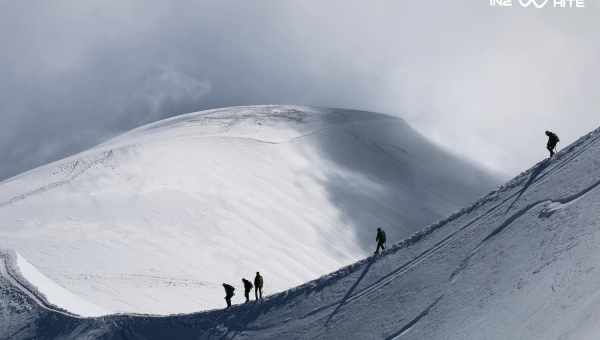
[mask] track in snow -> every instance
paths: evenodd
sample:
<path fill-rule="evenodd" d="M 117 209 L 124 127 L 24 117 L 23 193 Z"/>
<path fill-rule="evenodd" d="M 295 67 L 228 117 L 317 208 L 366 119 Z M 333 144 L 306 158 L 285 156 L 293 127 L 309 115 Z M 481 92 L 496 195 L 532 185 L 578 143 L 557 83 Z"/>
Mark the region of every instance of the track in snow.
<path fill-rule="evenodd" d="M 384 340 L 395 340 L 399 339 L 404 335 L 408 333 L 417 323 L 431 312 L 431 311 L 439 302 L 444 296 L 443 295 L 439 297 L 423 311 L 413 319 L 410 321 L 399 330 L 393 334 L 385 338 Z"/>
<path fill-rule="evenodd" d="M 548 202 L 552 202 L 564 204 L 577 200 L 600 185 L 600 180 L 599 180 L 579 192 L 563 198 L 555 199 L 547 199 L 539 200 L 528 205 L 521 209 L 511 216 L 503 223 L 487 235 L 471 252 L 461 263 L 455 271 L 454 270 L 450 277 L 450 281 L 454 281 L 456 277 L 461 271 L 465 269 L 472 257 L 475 256 L 482 247 L 493 238 L 508 228 L 518 219 L 539 205 Z"/>

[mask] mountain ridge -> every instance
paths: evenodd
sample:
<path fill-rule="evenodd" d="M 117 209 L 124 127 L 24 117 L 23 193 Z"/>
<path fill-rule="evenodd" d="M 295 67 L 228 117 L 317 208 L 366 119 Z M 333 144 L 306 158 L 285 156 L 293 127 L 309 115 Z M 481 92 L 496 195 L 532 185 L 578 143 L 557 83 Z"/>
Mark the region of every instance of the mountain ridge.
<path fill-rule="evenodd" d="M 373 228 L 384 224 L 391 240 L 408 236 L 423 225 L 473 199 L 496 182 L 486 173 L 442 151 L 413 130 L 402 119 L 367 112 L 292 106 L 253 106 L 216 109 L 172 118 L 135 129 L 92 149 L 0 183 L 0 246 L 16 250 L 42 273 L 77 295 L 111 312 L 165 314 L 186 312 L 222 306 L 220 282 L 236 282 L 258 270 L 267 274 L 270 293 L 286 289 L 350 263 L 370 252 Z"/>
<path fill-rule="evenodd" d="M 299 286 L 267 297 L 264 302 L 238 305 L 228 310 L 214 310 L 191 314 L 154 317 L 119 315 L 75 322 L 64 319 L 47 326 L 48 317 L 36 314 L 35 304 L 30 315 L 48 330 L 47 339 L 59 334 L 65 338 L 140 339 L 192 338 L 197 339 L 430 339 L 501 339 L 512 338 L 535 339 L 593 339 L 600 329 L 595 321 L 600 314 L 600 274 L 596 267 L 600 257 L 600 224 L 597 212 L 600 207 L 600 175 L 597 170 L 600 147 L 600 129 L 596 129 L 560 151 L 554 159 L 543 160 L 477 201 L 392 246 L 380 256 L 371 256 Z M 13 324 L 21 325 L 15 317 Z"/>

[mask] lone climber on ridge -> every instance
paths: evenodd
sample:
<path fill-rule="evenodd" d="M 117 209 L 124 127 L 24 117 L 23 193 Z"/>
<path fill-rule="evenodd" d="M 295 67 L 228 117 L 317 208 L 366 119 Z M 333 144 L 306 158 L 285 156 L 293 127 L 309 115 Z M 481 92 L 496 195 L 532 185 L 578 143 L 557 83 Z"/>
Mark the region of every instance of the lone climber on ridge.
<path fill-rule="evenodd" d="M 377 233 L 376 237 L 377 247 L 375 253 L 376 254 L 378 254 L 379 253 L 379 249 L 383 250 L 385 249 L 386 235 L 384 231 L 380 228 L 377 228 Z"/>
<path fill-rule="evenodd" d="M 550 158 L 552 158 L 555 152 L 556 146 L 559 141 L 560 141 L 557 135 L 554 133 L 550 131 L 545 131 L 546 136 L 548 136 L 547 149 L 550 153 Z"/>

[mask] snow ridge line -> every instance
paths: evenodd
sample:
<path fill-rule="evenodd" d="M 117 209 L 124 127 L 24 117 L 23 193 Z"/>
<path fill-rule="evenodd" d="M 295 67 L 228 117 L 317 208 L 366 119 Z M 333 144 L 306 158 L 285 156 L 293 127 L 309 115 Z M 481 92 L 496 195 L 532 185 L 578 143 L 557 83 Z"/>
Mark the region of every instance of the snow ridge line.
<path fill-rule="evenodd" d="M 351 302 L 369 293 L 385 286 L 404 274 L 436 253 L 447 246 L 458 234 L 490 214 L 519 193 L 514 193 L 498 204 L 494 206 L 481 215 L 472 220 L 446 236 L 432 246 L 432 247 L 425 250 L 415 257 L 370 285 L 361 290 L 347 299 L 347 302 Z M 415 239 L 410 239 L 406 240 L 405 248 L 415 243 L 430 234 L 426 234 Z M 402 248 L 402 241 L 391 249 L 382 253 L 386 255 L 395 252 Z"/>
<path fill-rule="evenodd" d="M 293 143 L 304 138 L 306 138 L 328 130 L 337 129 L 352 123 L 347 123 L 342 125 L 334 127 L 326 127 L 318 129 L 302 134 L 293 137 L 286 140 L 278 141 L 271 141 L 258 138 L 242 136 L 213 135 L 209 135 L 197 136 L 197 138 L 202 139 L 222 139 L 226 140 L 229 139 L 250 141 L 258 143 L 275 145 L 288 144 Z"/>
<path fill-rule="evenodd" d="M 531 175 L 538 168 L 543 167 L 541 174 L 536 175 L 535 179 L 528 186 L 536 184 L 547 175 L 561 169 L 572 161 L 576 157 L 580 155 L 600 139 L 600 127 L 581 137 L 575 142 L 564 149 L 557 153 L 557 160 L 562 160 L 558 164 L 550 166 L 543 166 L 547 159 L 540 161 L 533 167 L 522 173 L 506 184 L 491 192 L 469 206 L 460 210 L 420 231 L 405 239 L 397 243 L 381 254 L 392 253 L 416 243 L 428 236 L 437 230 L 458 218 L 473 211 L 485 204 L 498 198 L 498 194 L 513 188 L 521 184 L 525 179 L 527 175 Z M 462 231 L 474 223 L 485 217 L 500 207 L 505 203 L 522 192 L 515 192 L 504 199 L 499 203 L 457 230 L 451 233 L 448 237 L 452 237 L 459 232 Z M 574 194 L 564 199 L 568 199 L 573 196 L 579 197 L 591 190 L 593 186 L 584 190 L 584 193 Z M 577 148 L 582 145 L 586 146 L 572 153 Z M 361 262 L 351 265 L 357 265 Z M 441 242 L 447 238 L 444 238 Z M 559 203 L 563 200 L 562 198 Z"/>
<path fill-rule="evenodd" d="M 450 233 L 432 246 L 419 254 L 415 257 L 373 283 L 344 299 L 322 306 L 307 313 L 299 318 L 302 319 L 314 315 L 330 308 L 352 302 L 381 288 L 384 287 L 432 256 L 445 247 L 461 232 L 501 207 L 511 199 L 518 195 L 518 191 L 510 195 L 499 203 L 495 205 L 482 214 L 456 230 Z M 466 208 L 444 220 L 433 225 L 396 244 L 386 251 L 382 252 L 382 256 L 390 255 L 400 250 L 408 247 L 418 242 L 453 220 L 496 198 L 496 192 L 492 192 L 476 203 L 471 208 Z M 284 298 L 293 293 L 298 294 L 305 289 L 318 289 L 332 280 L 340 279 L 353 273 L 364 265 L 376 260 L 373 256 L 371 256 L 341 269 L 333 273 L 271 297 L 269 300 L 273 299 Z"/>
<path fill-rule="evenodd" d="M 120 138 L 129 136 L 137 133 L 159 129 L 168 126 L 176 126 L 185 123 L 193 123 L 205 120 L 224 120 L 228 119 L 233 121 L 225 125 L 225 129 L 228 129 L 239 122 L 251 117 L 270 117 L 294 119 L 292 113 L 303 113 L 307 112 L 311 114 L 324 114 L 317 111 L 337 110 L 334 108 L 326 108 L 307 106 L 266 104 L 268 105 L 248 105 L 224 107 L 216 108 L 200 111 L 185 113 L 157 121 L 137 127 L 111 139 L 103 144 L 112 142 Z M 288 110 L 286 111 L 268 112 L 264 111 L 257 114 L 256 112 L 250 113 L 242 110 L 255 110 L 260 109 L 266 110 L 273 109 Z M 222 114 L 226 117 L 218 117 L 214 114 Z"/>
<path fill-rule="evenodd" d="M 293 143 L 297 141 L 314 135 L 332 130 L 343 130 L 349 126 L 359 125 L 379 121 L 387 120 L 402 121 L 400 118 L 387 116 L 383 117 L 372 118 L 368 120 L 360 121 L 351 121 L 335 125 L 330 125 L 312 130 L 298 135 L 285 140 L 273 141 L 252 137 L 245 136 L 227 135 L 222 135 L 231 129 L 231 126 L 244 119 L 237 119 L 236 122 L 228 124 L 221 132 L 213 134 L 199 135 L 197 136 L 193 133 L 177 136 L 177 138 L 194 136 L 199 139 L 234 139 L 251 141 L 259 143 L 276 145 Z M 377 146 L 384 152 L 386 151 L 378 145 Z M 109 145 L 108 142 L 101 145 Z M 342 131 L 350 134 L 348 131 Z M 354 134 L 351 135 L 355 138 Z"/>
<path fill-rule="evenodd" d="M 488 210 L 468 223 L 446 236 L 432 247 L 426 250 L 411 260 L 367 287 L 355 294 L 344 300 L 343 304 L 349 303 L 385 286 L 404 274 L 436 253 L 447 246 L 455 237 L 459 233 L 502 206 L 506 202 L 516 196 L 518 197 L 523 193 L 520 191 L 510 195 L 501 202 Z M 551 173 L 562 168 L 568 164 L 574 159 L 593 145 L 596 140 L 600 139 L 600 135 L 593 138 L 584 138 L 589 142 L 587 146 L 570 155 L 570 152 L 574 147 L 583 144 L 582 141 L 564 150 L 566 157 L 558 164 L 552 167 L 538 177 L 537 174 L 528 186 L 538 183 L 542 178 Z M 520 210 L 509 218 L 500 226 L 491 232 L 474 250 L 465 261 L 468 261 L 482 246 L 486 242 L 509 226 L 517 219 L 525 214 L 534 207 L 540 204 L 551 200 L 545 199 L 533 203 Z M 439 222 L 431 226 L 429 231 L 422 234 L 418 233 L 412 237 L 397 244 L 391 249 L 384 252 L 389 254 L 403 248 L 405 242 L 407 247 L 417 242 L 422 238 L 427 236 L 435 231 L 437 226 L 442 226 L 454 219 L 454 215 L 444 221 Z M 564 204 L 573 201 L 583 196 L 600 185 L 600 179 L 593 184 L 579 192 L 553 201 Z M 303 318 L 314 314 L 338 304 L 334 303 L 309 312 Z M 541 172 L 546 168 L 543 163 L 548 160 L 544 160 L 526 173 L 531 173 L 540 167 Z M 494 192 L 489 194 L 479 202 L 475 203 L 472 209 L 487 202 L 485 199 L 496 193 Z M 457 270 L 451 274 L 451 279 L 466 266 L 466 262 L 465 265 L 461 265 Z M 594 135 L 598 130 L 596 130 L 588 135 Z M 463 214 L 461 210 L 455 218 Z"/>
<path fill-rule="evenodd" d="M 431 247 L 391 272 L 385 275 L 378 280 L 354 294 L 339 301 L 318 308 L 300 317 L 305 318 L 335 306 L 340 306 L 358 299 L 387 285 L 436 253 L 447 246 L 458 234 L 496 210 L 515 197 L 521 195 L 521 190 L 510 195 L 480 215 L 458 229 L 452 232 Z M 510 186 L 504 186 L 486 196 L 474 204 L 429 227 L 398 243 L 382 253 L 382 255 L 389 255 L 418 242 L 453 220 L 496 198 L 498 192 L 510 189 L 521 183 L 522 179 Z M 570 146 L 563 151 L 566 157 L 558 164 L 550 168 L 542 174 L 538 174 L 528 186 L 538 183 L 544 177 L 555 170 L 559 170 L 568 164 L 576 157 L 588 149 L 596 140 L 600 139 L 600 135 L 595 137 L 591 138 L 600 128 L 577 140 L 575 145 Z M 371 257 L 349 266 L 337 272 L 340 278 L 350 274 L 372 259 Z M 600 181 L 580 192 L 558 200 L 556 202 L 565 203 L 580 197 L 600 184 Z M 537 169 L 544 170 L 548 168 L 544 164 L 548 160 L 543 160 L 525 173 L 530 174 Z M 587 141 L 587 145 L 573 155 L 568 154 L 576 147 Z M 457 273 L 452 272 L 451 281 Z M 533 205 L 535 205 L 549 200 L 542 200 Z M 516 216 L 509 224 L 515 220 L 520 216 Z M 348 272 L 341 274 L 344 269 Z"/>
<path fill-rule="evenodd" d="M 600 139 L 600 128 L 598 128 L 579 138 L 574 142 L 568 146 L 556 153 L 555 156 L 558 160 L 563 160 L 564 156 L 564 161 L 550 167 L 550 170 L 559 170 L 567 164 L 573 159 L 581 154 L 594 144 L 598 140 Z M 519 185 L 542 163 L 546 162 L 549 159 L 544 159 L 531 168 L 526 170 L 505 184 L 499 187 L 500 192 L 506 189 L 514 188 Z M 546 173 L 537 178 L 540 179 L 545 177 Z M 577 150 L 580 146 L 584 146 L 581 149 Z"/>
<path fill-rule="evenodd" d="M 0 274 L 8 280 L 14 286 L 29 297 L 42 308 L 48 311 L 57 313 L 69 317 L 79 319 L 88 319 L 86 318 L 63 309 L 49 302 L 43 294 L 34 287 L 24 278 L 20 275 L 16 260 L 16 253 L 13 251 L 0 250 Z"/>
<path fill-rule="evenodd" d="M 182 127 L 200 122 L 211 121 L 224 121 L 220 133 L 225 133 L 229 131 L 236 125 L 249 119 L 258 118 L 266 118 L 283 119 L 300 123 L 304 122 L 304 117 L 313 115 L 317 117 L 336 116 L 343 116 L 350 112 L 357 112 L 373 114 L 372 112 L 351 109 L 335 108 L 327 108 L 307 106 L 289 105 L 258 105 L 254 106 L 237 106 L 213 109 L 202 111 L 183 114 L 168 118 L 132 129 L 105 142 L 98 146 L 106 146 L 112 143 L 118 143 L 128 137 L 134 137 L 142 133 L 162 129 L 166 127 Z M 385 114 L 375 114 L 375 117 L 351 121 L 340 124 L 332 124 L 326 120 L 319 121 L 327 126 L 290 139 L 286 141 L 272 143 L 276 144 L 292 142 L 296 139 L 308 136 L 323 130 L 334 128 L 338 128 L 357 123 L 369 122 L 381 120 L 395 120 L 406 123 L 402 118 Z M 252 113 L 240 111 L 231 116 L 231 110 L 252 110 L 257 108 L 262 109 L 283 109 L 283 111 Z M 213 116 L 220 113 L 225 113 L 224 117 Z M 297 113 L 302 117 L 296 117 Z M 259 138 L 255 140 L 261 142 Z M 211 137 L 209 134 L 205 137 Z"/>
<path fill-rule="evenodd" d="M 449 234 L 433 245 L 432 247 L 425 250 L 410 260 L 366 287 L 358 291 L 357 293 L 339 301 L 323 306 L 309 312 L 300 318 L 302 319 L 313 315 L 335 306 L 350 303 L 381 288 L 386 286 L 438 252 L 440 250 L 444 248 L 460 233 L 481 219 L 490 214 L 516 195 L 516 193 L 507 198 L 484 213 Z M 397 244 L 389 250 L 383 252 L 382 255 L 389 255 L 418 242 L 430 234 L 419 234 L 413 239 L 408 239 Z M 366 262 L 368 266 L 371 261 L 376 261 L 373 256 L 349 266 L 357 268 L 346 268 L 351 271 L 344 274 L 349 275 Z"/>

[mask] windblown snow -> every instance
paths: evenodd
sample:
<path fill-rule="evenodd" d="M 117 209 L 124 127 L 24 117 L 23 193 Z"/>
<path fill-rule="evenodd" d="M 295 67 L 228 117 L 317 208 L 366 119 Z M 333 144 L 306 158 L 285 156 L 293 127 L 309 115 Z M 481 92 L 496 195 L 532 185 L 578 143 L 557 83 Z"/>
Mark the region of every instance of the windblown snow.
<path fill-rule="evenodd" d="M 88 151 L 17 176 L 0 184 L 0 248 L 18 251 L 22 275 L 54 305 L 78 315 L 88 316 L 126 312 L 160 314 L 181 313 L 220 308 L 224 305 L 222 283 L 227 282 L 239 287 L 234 302 L 242 300 L 241 277 L 252 278 L 257 270 L 266 278 L 265 294 L 272 294 L 298 285 L 365 257 L 374 250 L 375 228 L 384 227 L 391 242 L 406 238 L 426 225 L 458 209 L 494 187 L 496 180 L 485 172 L 431 144 L 398 118 L 367 112 L 288 106 L 260 106 L 221 109 L 188 114 L 139 128 Z"/>

